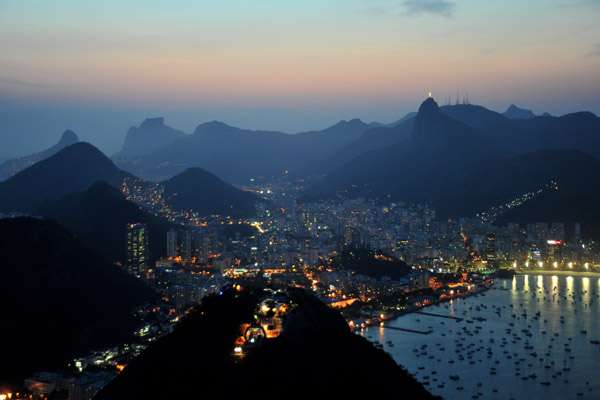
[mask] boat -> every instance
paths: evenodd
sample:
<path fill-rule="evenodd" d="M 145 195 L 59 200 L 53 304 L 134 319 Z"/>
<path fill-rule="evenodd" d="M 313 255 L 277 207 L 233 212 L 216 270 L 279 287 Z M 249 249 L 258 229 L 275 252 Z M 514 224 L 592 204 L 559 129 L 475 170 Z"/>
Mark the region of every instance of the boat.
<path fill-rule="evenodd" d="M 450 379 L 454 380 L 458 380 L 460 379 L 459 375 L 452 375 L 451 374 Z"/>

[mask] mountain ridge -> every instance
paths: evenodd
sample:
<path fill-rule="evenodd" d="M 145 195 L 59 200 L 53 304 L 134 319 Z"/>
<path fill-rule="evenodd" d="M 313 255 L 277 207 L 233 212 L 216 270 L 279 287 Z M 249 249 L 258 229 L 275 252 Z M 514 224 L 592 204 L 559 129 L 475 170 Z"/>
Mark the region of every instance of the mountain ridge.
<path fill-rule="evenodd" d="M 131 174 L 121 171 L 102 152 L 92 145 L 86 142 L 79 142 L 64 148 L 52 156 L 33 165 L 18 173 L 0 184 L 0 212 L 21 212 L 30 213 L 35 211 L 43 202 L 48 200 L 52 201 L 64 195 L 85 190 L 95 182 L 102 179 L 118 189 L 125 178 L 134 178 Z"/>
<path fill-rule="evenodd" d="M 183 172 L 161 183 L 165 189 L 164 193 L 165 203 L 173 209 L 182 211 L 187 210 L 193 210 L 203 216 L 221 214 L 239 217 L 246 217 L 255 215 L 255 204 L 264 201 L 253 193 L 242 191 L 227 183 L 215 175 L 199 167 L 187 169 Z"/>
<path fill-rule="evenodd" d="M 7 178 L 12 176 L 26 168 L 55 154 L 62 149 L 72 144 L 79 142 L 78 136 L 72 130 L 66 130 L 61 136 L 58 143 L 49 148 L 48 149 L 25 156 L 7 160 L 0 164 L 0 178 Z"/>
<path fill-rule="evenodd" d="M 80 240 L 91 249 L 114 262 L 126 263 L 126 239 L 127 225 L 131 223 L 142 223 L 147 224 L 150 255 L 150 262 L 166 255 L 166 234 L 174 226 L 166 220 L 155 216 L 142 209 L 136 204 L 127 200 L 119 190 L 103 181 L 97 181 L 84 191 L 68 194 L 53 201 L 41 205 L 36 214 L 56 220 L 76 236 Z"/>

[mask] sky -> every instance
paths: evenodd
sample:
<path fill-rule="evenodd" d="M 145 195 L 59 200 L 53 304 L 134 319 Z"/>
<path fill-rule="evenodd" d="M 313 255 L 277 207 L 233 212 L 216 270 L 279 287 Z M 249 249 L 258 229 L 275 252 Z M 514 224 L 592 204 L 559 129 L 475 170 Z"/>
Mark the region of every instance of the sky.
<path fill-rule="evenodd" d="M 364 121 L 391 122 L 416 109 L 430 91 L 441 105 L 450 94 L 454 103 L 458 89 L 460 99 L 468 92 L 470 102 L 502 113 L 512 103 L 540 114 L 546 112 L 557 115 L 584 110 L 600 115 L 600 0 L 327 0 L 259 0 L 249 1 L 157 0 L 99 1 L 77 0 L 0 0 L 0 159 L 41 150 L 57 142 L 64 129 L 71 129 L 109 155 L 119 150 L 129 126 L 138 126 L 147 117 L 164 116 L 166 124 L 190 134 L 198 124 L 216 119 L 241 128 L 278 130 L 289 133 L 325 128 L 343 119 L 360 118 Z"/>

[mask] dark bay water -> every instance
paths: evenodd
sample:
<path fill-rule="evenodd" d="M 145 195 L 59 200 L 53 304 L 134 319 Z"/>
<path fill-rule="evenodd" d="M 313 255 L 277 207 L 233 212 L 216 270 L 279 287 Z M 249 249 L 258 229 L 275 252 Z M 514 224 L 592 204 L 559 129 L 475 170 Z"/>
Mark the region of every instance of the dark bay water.
<path fill-rule="evenodd" d="M 409 314 L 387 323 L 388 326 L 433 332 L 426 335 L 395 330 L 383 327 L 371 327 L 363 330 L 362 335 L 373 341 L 377 341 L 402 365 L 432 392 L 446 399 L 562 399 L 577 398 L 600 399 L 600 345 L 590 341 L 600 340 L 600 281 L 599 277 L 520 275 L 511 280 L 497 280 L 493 288 L 481 295 L 458 300 L 427 308 L 424 312 L 463 318 L 463 321 L 419 314 Z"/>

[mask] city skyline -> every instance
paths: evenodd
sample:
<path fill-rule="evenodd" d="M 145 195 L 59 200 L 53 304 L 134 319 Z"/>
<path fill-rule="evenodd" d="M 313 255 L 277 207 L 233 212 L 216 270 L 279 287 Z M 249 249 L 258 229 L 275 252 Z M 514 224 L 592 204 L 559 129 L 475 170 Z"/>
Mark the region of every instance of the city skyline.
<path fill-rule="evenodd" d="M 197 124 L 215 119 L 249 129 L 279 130 L 289 133 L 324 128 L 342 119 L 359 118 L 368 121 L 390 122 L 403 116 L 430 92 L 441 103 L 449 95 L 469 93 L 471 102 L 501 112 L 513 103 L 541 114 L 561 115 L 577 111 L 600 112 L 600 57 L 597 19 L 600 7 L 596 1 L 503 3 L 455 2 L 439 0 L 370 3 L 358 0 L 349 2 L 308 3 L 230 2 L 215 4 L 181 2 L 167 6 L 156 2 L 81 4 L 73 1 L 20 3 L 8 1 L 0 5 L 3 59 L 0 80 L 0 101 L 3 105 L 0 134 L 6 158 L 37 150 L 36 143 L 51 144 L 68 127 L 109 154 L 118 150 L 127 129 L 148 117 L 164 116 L 169 125 L 190 133 Z"/>

